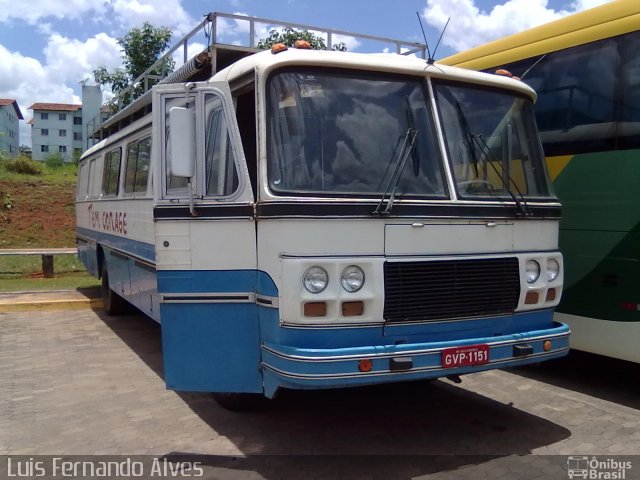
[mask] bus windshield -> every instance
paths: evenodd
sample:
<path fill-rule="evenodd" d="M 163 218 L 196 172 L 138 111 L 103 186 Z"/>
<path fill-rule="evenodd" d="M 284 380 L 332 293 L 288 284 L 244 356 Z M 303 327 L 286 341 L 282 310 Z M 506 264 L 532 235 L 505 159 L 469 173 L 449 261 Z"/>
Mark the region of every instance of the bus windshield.
<path fill-rule="evenodd" d="M 552 197 L 553 193 L 546 173 L 543 152 L 538 138 L 531 101 L 527 98 L 503 91 L 498 91 L 474 86 L 434 82 L 434 89 L 442 123 L 448 152 L 459 197 L 464 198 L 486 197 L 513 198 L 529 198 Z"/>
<path fill-rule="evenodd" d="M 283 70 L 271 76 L 268 85 L 268 180 L 272 192 L 319 196 L 379 196 L 393 187 L 394 194 L 433 198 L 448 198 L 443 177 L 442 157 L 435 140 L 432 116 L 426 98 L 426 85 L 423 78 L 394 75 L 304 68 Z"/>

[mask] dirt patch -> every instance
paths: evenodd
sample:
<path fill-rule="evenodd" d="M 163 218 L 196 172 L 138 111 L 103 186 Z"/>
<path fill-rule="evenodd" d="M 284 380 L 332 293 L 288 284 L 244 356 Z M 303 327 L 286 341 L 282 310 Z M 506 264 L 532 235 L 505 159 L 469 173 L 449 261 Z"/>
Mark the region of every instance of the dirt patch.
<path fill-rule="evenodd" d="M 0 248 L 43 247 L 75 247 L 75 182 L 50 183 L 45 180 L 22 180 L 0 179 Z"/>

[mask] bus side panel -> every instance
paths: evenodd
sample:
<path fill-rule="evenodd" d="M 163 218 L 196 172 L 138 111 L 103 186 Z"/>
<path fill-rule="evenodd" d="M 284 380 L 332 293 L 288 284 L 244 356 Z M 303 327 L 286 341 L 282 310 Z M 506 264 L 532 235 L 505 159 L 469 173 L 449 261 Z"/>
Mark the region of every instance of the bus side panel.
<path fill-rule="evenodd" d="M 128 300 L 140 310 L 157 321 L 161 320 L 160 319 L 159 297 L 157 293 L 156 269 L 151 266 L 134 259 L 129 259 L 129 264 L 131 291 L 131 295 Z"/>
<path fill-rule="evenodd" d="M 618 321 L 638 321 L 640 317 L 634 304 L 639 303 L 636 292 L 639 278 L 637 268 L 640 257 L 637 246 L 640 235 L 640 194 L 637 187 L 640 177 L 638 166 L 638 150 L 627 150 L 616 152 L 602 152 L 576 155 L 563 162 L 554 180 L 554 185 L 563 203 L 563 215 L 560 234 L 560 246 L 566 257 L 565 290 L 558 311 L 567 314 Z M 552 167 L 559 162 L 557 157 L 546 160 Z"/>
<path fill-rule="evenodd" d="M 93 276 L 99 278 L 100 274 L 98 260 L 96 242 L 83 239 L 78 237 L 77 239 L 78 257 L 89 273 Z"/>
<path fill-rule="evenodd" d="M 98 256 L 98 239 L 95 229 L 91 227 L 91 219 L 92 203 L 86 202 L 78 202 L 76 205 L 76 242 L 78 250 L 78 257 L 90 274 L 97 278 L 101 276 L 101 267 Z M 77 185 L 79 189 L 82 188 L 86 189 L 86 186 Z"/>
<path fill-rule="evenodd" d="M 167 388 L 182 391 L 262 393 L 262 375 L 260 369 L 261 360 L 258 309 L 255 302 L 256 271 L 158 271 L 158 288 L 162 295 L 161 310 L 164 371 Z"/>
<path fill-rule="evenodd" d="M 108 272 L 110 288 L 116 293 L 121 296 L 127 298 L 131 295 L 131 288 L 129 266 L 129 257 L 119 253 L 106 247 L 104 247 L 106 265 Z"/>

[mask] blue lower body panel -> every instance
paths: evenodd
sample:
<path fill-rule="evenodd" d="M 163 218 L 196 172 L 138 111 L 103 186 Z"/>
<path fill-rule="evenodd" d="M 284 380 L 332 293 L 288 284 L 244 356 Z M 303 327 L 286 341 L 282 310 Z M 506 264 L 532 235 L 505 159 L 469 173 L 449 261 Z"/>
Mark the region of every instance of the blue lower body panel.
<path fill-rule="evenodd" d="M 167 388 L 182 391 L 224 392 L 235 393 L 263 393 L 260 350 L 261 339 L 257 305 L 254 299 L 256 290 L 260 284 L 260 275 L 254 270 L 244 271 L 158 271 L 158 290 L 162 296 L 161 315 L 164 373 Z"/>
<path fill-rule="evenodd" d="M 277 305 L 266 306 L 257 299 L 277 298 L 278 292 L 266 273 L 254 271 L 201 272 L 189 271 L 158 271 L 158 289 L 162 297 L 161 310 L 163 353 L 167 387 L 174 390 L 215 392 L 262 393 L 271 398 L 279 388 L 302 389 L 325 389 L 434 378 L 523 365 L 567 355 L 569 348 L 569 327 L 552 321 L 553 312 L 549 310 L 520 313 L 492 318 L 401 324 L 381 323 L 377 325 L 336 328 L 281 325 Z M 476 345 L 487 354 L 480 364 L 444 367 L 443 350 Z M 361 371 L 360 360 L 372 366 L 369 371 Z"/>
<path fill-rule="evenodd" d="M 195 304 L 191 305 L 179 304 L 165 304 L 161 305 L 163 354 L 166 388 L 185 391 L 262 393 L 262 377 L 260 371 L 260 338 L 255 304 Z"/>
<path fill-rule="evenodd" d="M 566 355 L 569 349 L 569 328 L 563 324 L 555 323 L 550 328 L 526 332 L 489 337 L 471 338 L 456 341 L 411 343 L 332 349 L 310 349 L 265 343 L 262 347 L 262 362 L 265 392 L 269 398 L 281 387 L 296 389 L 315 389 L 358 386 L 373 384 L 434 378 L 452 375 L 466 374 L 490 369 L 512 367 L 559 357 Z M 480 365 L 446 368 L 442 364 L 442 351 L 448 348 L 481 344 L 488 346 L 489 352 L 488 362 Z M 360 360 L 371 360 L 372 368 L 367 372 L 360 372 L 359 367 Z M 391 364 L 410 365 L 410 368 L 399 370 Z M 545 350 L 544 343 L 550 341 L 550 346 Z"/>

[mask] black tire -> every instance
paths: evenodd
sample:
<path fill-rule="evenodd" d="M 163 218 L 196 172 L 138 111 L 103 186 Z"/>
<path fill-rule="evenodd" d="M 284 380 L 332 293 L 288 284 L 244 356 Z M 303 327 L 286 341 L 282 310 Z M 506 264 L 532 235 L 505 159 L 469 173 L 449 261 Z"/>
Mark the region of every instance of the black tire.
<path fill-rule="evenodd" d="M 107 268 L 105 263 L 102 268 L 101 281 L 101 290 L 104 310 L 108 315 L 115 316 L 123 314 L 128 310 L 128 306 L 127 302 L 110 288 Z"/>
<path fill-rule="evenodd" d="M 216 402 L 222 407 L 227 410 L 235 412 L 246 412 L 262 410 L 268 405 L 269 401 L 263 394 L 243 393 L 214 393 L 213 396 Z"/>

